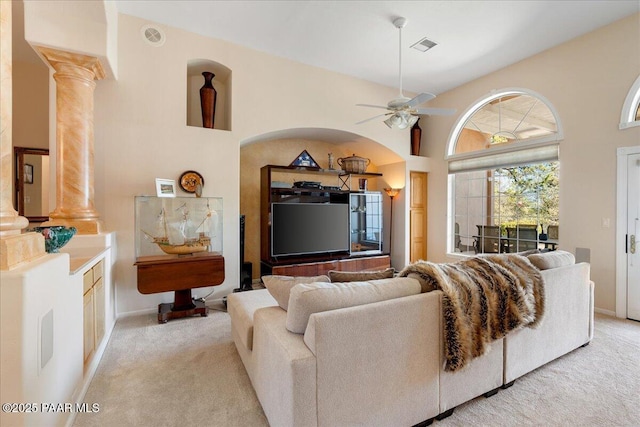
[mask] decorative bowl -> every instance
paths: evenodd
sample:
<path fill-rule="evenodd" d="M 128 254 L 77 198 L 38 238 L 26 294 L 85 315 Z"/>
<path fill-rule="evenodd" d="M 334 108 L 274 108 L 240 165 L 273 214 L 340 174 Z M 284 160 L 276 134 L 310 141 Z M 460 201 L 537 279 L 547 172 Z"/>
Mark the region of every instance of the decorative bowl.
<path fill-rule="evenodd" d="M 337 162 L 342 168 L 342 170 L 348 173 L 359 174 L 365 172 L 367 167 L 370 163 L 370 159 L 365 158 L 357 156 L 354 153 L 351 157 L 339 158 Z"/>
<path fill-rule="evenodd" d="M 66 245 L 78 230 L 74 227 L 56 226 L 48 226 L 44 227 L 35 227 L 27 231 L 39 232 L 45 237 L 45 250 L 49 253 L 58 253 L 60 248 Z"/>

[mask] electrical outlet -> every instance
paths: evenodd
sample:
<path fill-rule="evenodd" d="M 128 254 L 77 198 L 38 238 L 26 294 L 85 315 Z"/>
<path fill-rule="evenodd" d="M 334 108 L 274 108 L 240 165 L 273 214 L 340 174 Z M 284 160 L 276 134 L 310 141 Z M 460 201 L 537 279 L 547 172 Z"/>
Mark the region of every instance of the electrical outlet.
<path fill-rule="evenodd" d="M 603 216 L 602 221 L 602 227 L 605 228 L 609 228 L 610 226 L 610 218 L 604 218 Z"/>

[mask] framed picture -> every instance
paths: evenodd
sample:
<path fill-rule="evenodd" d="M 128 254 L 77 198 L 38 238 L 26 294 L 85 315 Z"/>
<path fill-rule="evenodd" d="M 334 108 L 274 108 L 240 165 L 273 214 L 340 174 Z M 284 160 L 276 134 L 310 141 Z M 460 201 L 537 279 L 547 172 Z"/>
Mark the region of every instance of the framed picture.
<path fill-rule="evenodd" d="M 34 183 L 33 176 L 33 165 L 25 163 L 24 166 L 24 180 L 26 184 L 32 184 Z"/>
<path fill-rule="evenodd" d="M 156 187 L 157 197 L 176 197 L 176 184 L 175 180 L 166 179 L 162 179 L 156 178 Z"/>

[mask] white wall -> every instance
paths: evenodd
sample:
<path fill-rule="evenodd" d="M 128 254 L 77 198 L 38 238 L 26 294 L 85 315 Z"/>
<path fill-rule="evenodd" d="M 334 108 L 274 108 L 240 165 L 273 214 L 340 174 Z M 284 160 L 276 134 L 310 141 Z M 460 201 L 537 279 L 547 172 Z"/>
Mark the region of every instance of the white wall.
<path fill-rule="evenodd" d="M 439 106 L 454 107 L 461 114 L 475 101 L 492 90 L 508 87 L 528 88 L 546 97 L 557 109 L 564 128 L 565 138 L 560 143 L 560 248 L 574 253 L 577 247 L 591 249 L 591 276 L 595 283 L 595 304 L 598 309 L 615 312 L 615 230 L 616 208 L 615 200 L 616 152 L 617 147 L 636 146 L 640 144 L 640 127 L 618 130 L 620 114 L 627 92 L 640 73 L 640 14 L 636 14 L 440 95 L 432 102 Z M 431 260 L 446 261 L 447 166 L 444 160 L 447 139 L 457 117 L 449 117 L 428 118 L 425 128 L 427 141 L 426 153 L 431 159 L 431 173 L 429 179 L 429 211 L 428 250 Z M 610 219 L 610 227 L 602 227 L 602 218 Z"/>

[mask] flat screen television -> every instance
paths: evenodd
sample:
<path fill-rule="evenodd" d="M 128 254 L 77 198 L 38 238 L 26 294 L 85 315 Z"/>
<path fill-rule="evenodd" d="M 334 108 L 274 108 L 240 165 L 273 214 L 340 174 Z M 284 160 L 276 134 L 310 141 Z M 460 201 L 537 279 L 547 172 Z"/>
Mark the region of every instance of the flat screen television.
<path fill-rule="evenodd" d="M 350 250 L 349 205 L 338 203 L 329 204 L 319 203 L 272 203 L 271 210 L 271 253 L 272 257 L 337 252 L 346 252 Z"/>

